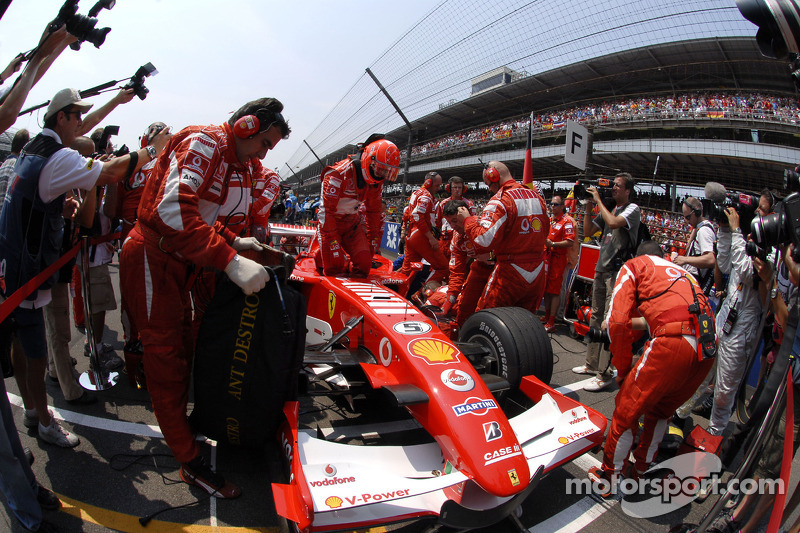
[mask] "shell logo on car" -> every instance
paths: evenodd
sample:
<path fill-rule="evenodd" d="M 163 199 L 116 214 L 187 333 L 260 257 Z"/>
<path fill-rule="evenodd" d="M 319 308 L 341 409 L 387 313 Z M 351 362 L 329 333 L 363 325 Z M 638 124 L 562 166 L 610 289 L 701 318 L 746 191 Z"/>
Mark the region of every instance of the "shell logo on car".
<path fill-rule="evenodd" d="M 457 349 L 453 345 L 439 340 L 426 338 L 413 340 L 408 345 L 408 350 L 411 355 L 422 359 L 429 364 L 446 364 L 459 361 Z"/>
<path fill-rule="evenodd" d="M 326 505 L 331 508 L 338 508 L 342 506 L 343 501 L 340 497 L 336 496 L 331 496 L 326 499 L 325 502 Z"/>

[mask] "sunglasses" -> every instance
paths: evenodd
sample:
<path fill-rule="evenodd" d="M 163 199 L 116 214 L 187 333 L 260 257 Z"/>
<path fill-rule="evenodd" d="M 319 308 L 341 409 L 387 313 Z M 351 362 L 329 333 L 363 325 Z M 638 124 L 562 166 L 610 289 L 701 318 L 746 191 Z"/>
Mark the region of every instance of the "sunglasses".
<path fill-rule="evenodd" d="M 554 207 L 560 206 L 564 204 L 562 203 L 557 203 L 551 202 L 550 205 Z"/>
<path fill-rule="evenodd" d="M 688 213 L 690 214 L 685 214 L 682 216 L 686 219 L 685 220 L 689 221 L 691 217 L 692 213 Z"/>

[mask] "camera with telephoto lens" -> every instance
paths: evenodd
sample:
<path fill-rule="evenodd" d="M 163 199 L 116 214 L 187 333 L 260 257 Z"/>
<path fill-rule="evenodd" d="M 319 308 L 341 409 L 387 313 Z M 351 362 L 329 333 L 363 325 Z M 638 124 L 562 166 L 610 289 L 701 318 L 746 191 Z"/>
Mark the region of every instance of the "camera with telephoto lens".
<path fill-rule="evenodd" d="M 617 203 L 613 200 L 612 193 L 614 183 L 613 179 L 603 178 L 593 180 L 585 179 L 581 179 L 576 182 L 573 188 L 573 192 L 575 199 L 580 201 L 589 199 L 591 201 L 592 197 L 586 190 L 587 186 L 592 186 L 596 188 L 604 205 L 610 210 L 614 208 Z"/>
<path fill-rule="evenodd" d="M 144 84 L 145 79 L 158 73 L 157 69 L 149 62 L 146 64 L 141 66 L 131 78 L 130 81 L 124 88 L 132 88 L 136 96 L 137 96 L 142 100 L 144 100 L 149 92 L 149 89 Z"/>
<path fill-rule="evenodd" d="M 793 169 L 784 169 L 784 191 L 789 193 L 800 192 L 800 165 L 799 165 Z"/>
<path fill-rule="evenodd" d="M 739 226 L 745 232 L 750 226 L 759 204 L 760 196 L 747 193 L 735 192 L 726 191 L 723 186 L 716 184 L 722 190 L 719 197 L 711 197 L 708 193 L 708 184 L 706 188 L 706 198 L 700 200 L 703 205 L 703 210 L 708 219 L 724 226 L 728 226 L 728 220 L 725 210 L 729 207 L 733 207 L 739 216 Z"/>
<path fill-rule="evenodd" d="M 80 42 L 88 41 L 98 48 L 102 45 L 111 28 L 95 28 L 98 21 L 95 17 L 103 8 L 110 9 L 114 6 L 116 0 L 100 0 L 91 9 L 88 16 L 77 14 L 78 6 L 78 0 L 66 0 L 62 6 L 55 20 L 51 23 L 50 27 L 51 31 L 57 30 L 62 24 L 66 25 L 66 30 L 80 41 L 74 44 L 73 48 L 77 50 L 80 46 Z"/>
<path fill-rule="evenodd" d="M 598 328 L 590 327 L 586 334 L 584 338 L 585 342 L 589 343 L 594 342 L 598 342 L 602 343 L 607 346 L 610 344 L 610 338 L 607 330 L 603 330 Z"/>
<path fill-rule="evenodd" d="M 754 218 L 751 225 L 751 235 L 752 242 L 748 242 L 746 250 L 748 255 L 765 260 L 769 250 L 785 244 L 794 244 L 794 250 L 791 258 L 796 262 L 800 262 L 800 193 L 794 191 L 782 201 L 775 203 L 774 212 L 767 215 Z"/>

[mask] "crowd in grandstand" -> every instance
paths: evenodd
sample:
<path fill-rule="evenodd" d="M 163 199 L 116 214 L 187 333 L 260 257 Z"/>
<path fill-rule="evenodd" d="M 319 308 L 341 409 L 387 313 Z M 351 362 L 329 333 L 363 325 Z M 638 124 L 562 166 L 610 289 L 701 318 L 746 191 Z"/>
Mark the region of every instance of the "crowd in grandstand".
<path fill-rule="evenodd" d="M 532 127 L 534 132 L 545 132 L 565 128 L 567 120 L 598 124 L 624 120 L 659 118 L 728 118 L 735 117 L 785 121 L 795 124 L 800 120 L 800 106 L 797 99 L 759 94 L 691 93 L 682 95 L 672 96 L 629 98 L 611 102 L 605 101 L 567 109 L 534 114 Z M 442 149 L 509 139 L 526 133 L 530 117 L 524 116 L 438 138 L 412 148 L 412 155 L 430 154 Z"/>

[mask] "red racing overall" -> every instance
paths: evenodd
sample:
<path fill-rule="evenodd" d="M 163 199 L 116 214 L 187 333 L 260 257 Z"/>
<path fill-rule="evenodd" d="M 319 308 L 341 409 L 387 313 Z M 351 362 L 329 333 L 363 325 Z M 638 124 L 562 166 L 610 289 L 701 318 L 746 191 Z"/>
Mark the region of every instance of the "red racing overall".
<path fill-rule="evenodd" d="M 412 270 L 411 263 L 420 262 L 423 258 L 430 263 L 432 271 L 427 281 L 441 282 L 448 275 L 448 260 L 437 245 L 433 246 L 428 238 L 428 234 L 436 224 L 440 217 L 438 209 L 438 205 L 427 187 L 423 186 L 412 193 L 409 202 L 409 226 L 404 259 L 401 273 L 407 276 L 411 274 Z"/>
<path fill-rule="evenodd" d="M 346 272 L 345 252 L 350 256 L 351 275 L 355 277 L 364 277 L 369 273 L 373 254 L 379 249 L 382 229 L 381 222 L 382 204 L 381 199 L 382 183 L 370 185 L 365 183 L 363 188 L 357 187 L 357 172 L 356 163 L 349 158 L 324 169 L 322 175 L 322 203 L 318 214 L 319 226 L 319 238 L 321 266 L 325 275 L 337 275 Z M 362 201 L 365 205 L 366 228 L 362 227 L 359 207 Z"/>
<path fill-rule="evenodd" d="M 476 310 L 507 306 L 517 306 L 525 308 L 535 313 L 542 300 L 546 275 L 544 260 L 544 248 L 549 229 L 549 221 L 544 200 L 535 191 L 521 185 L 512 179 L 504 183 L 488 203 L 479 217 L 468 217 L 465 222 L 465 234 L 482 251 L 493 251 L 497 262 L 477 306 Z"/>
<path fill-rule="evenodd" d="M 186 415 L 193 351 L 192 320 L 190 289 L 192 267 L 211 266 L 223 271 L 237 253 L 230 245 L 236 236 L 216 221 L 220 207 L 226 198 L 231 172 L 237 172 L 251 177 L 264 171 L 259 162 L 240 163 L 237 158 L 232 130 L 228 124 L 220 126 L 191 126 L 174 135 L 163 152 L 144 188 L 136 225 L 130 233 L 121 253 L 120 284 L 134 321 L 139 328 L 144 348 L 144 368 L 155 414 L 166 441 L 178 462 L 187 463 L 200 454 Z"/>
<path fill-rule="evenodd" d="M 451 242 L 450 267 L 450 274 L 447 293 L 449 302 L 454 298 L 456 302 L 450 310 L 455 314 L 459 326 L 463 326 L 464 321 L 475 312 L 476 306 L 491 275 L 494 265 L 489 261 L 490 253 L 478 253 L 475 244 L 466 238 L 464 234 L 454 230 Z"/>
<path fill-rule="evenodd" d="M 637 447 L 634 451 L 635 467 L 639 473 L 645 472 L 654 458 L 667 426 L 670 415 L 693 394 L 709 371 L 714 359 L 706 358 L 700 360 L 695 335 L 697 324 L 687 308 L 695 302 L 690 282 L 701 308 L 710 318 L 713 313 L 702 290 L 692 276 L 674 263 L 655 256 L 643 255 L 627 261 L 618 275 L 608 313 L 608 329 L 611 340 L 610 349 L 622 383 L 616 398 L 616 406 L 606 440 L 602 468 L 608 474 L 619 473 L 632 447 L 638 429 L 638 421 L 644 414 L 644 423 Z M 649 325 L 652 338 L 646 343 L 644 353 L 631 369 L 633 334 L 630 318 L 637 308 Z"/>

